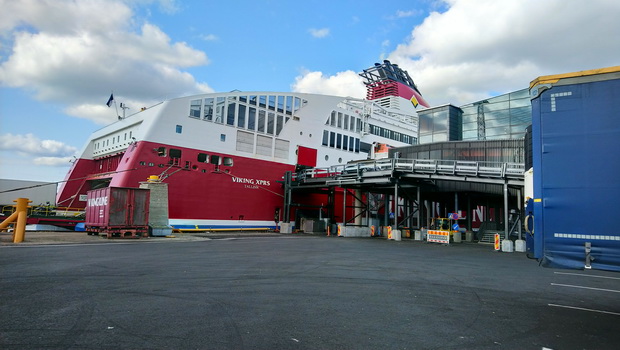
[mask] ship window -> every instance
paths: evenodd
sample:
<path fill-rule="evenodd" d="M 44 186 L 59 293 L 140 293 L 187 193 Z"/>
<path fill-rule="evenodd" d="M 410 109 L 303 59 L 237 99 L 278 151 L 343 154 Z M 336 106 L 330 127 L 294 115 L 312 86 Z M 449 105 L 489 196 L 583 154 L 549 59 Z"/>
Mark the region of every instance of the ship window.
<path fill-rule="evenodd" d="M 350 125 L 349 129 L 353 131 L 355 126 L 355 122 L 356 118 L 352 116 L 351 115 L 350 121 Z"/>
<path fill-rule="evenodd" d="M 228 109 L 227 116 L 227 122 L 226 120 L 227 125 L 234 125 L 236 103 L 232 102 L 233 100 L 234 102 L 234 97 L 229 97 Z"/>
<path fill-rule="evenodd" d="M 323 134 L 322 145 L 327 146 L 328 146 L 329 135 L 329 131 L 325 130 L 324 129 Z"/>
<path fill-rule="evenodd" d="M 124 133 L 124 140 L 127 140 L 127 133 Z"/>
<path fill-rule="evenodd" d="M 210 158 L 210 163 L 216 165 L 220 165 L 220 159 L 221 157 L 216 155 L 212 155 Z"/>
<path fill-rule="evenodd" d="M 132 135 L 132 131 L 129 132 L 129 136 L 131 139 Z"/>
<path fill-rule="evenodd" d="M 287 116 L 292 114 L 292 106 L 293 96 L 288 95 L 287 97 L 286 95 L 286 108 L 285 108 Z"/>
<path fill-rule="evenodd" d="M 277 115 L 276 136 L 277 134 L 278 136 L 283 128 L 284 120 L 284 116 L 282 115 Z"/>
<path fill-rule="evenodd" d="M 280 113 L 284 113 L 284 96 L 278 96 L 277 99 L 277 111 Z"/>
<path fill-rule="evenodd" d="M 209 158 L 208 154 L 200 153 L 198 153 L 197 160 L 199 162 L 203 163 L 207 163 L 209 162 Z"/>
<path fill-rule="evenodd" d="M 221 134 L 220 137 L 221 142 L 225 142 L 226 140 L 226 136 L 225 134 Z"/>
<path fill-rule="evenodd" d="M 335 147 L 335 139 L 336 137 L 334 132 L 330 132 L 330 147 Z"/>
<path fill-rule="evenodd" d="M 146 162 L 142 161 L 140 161 L 139 164 L 143 166 L 147 165 L 146 164 Z"/>
<path fill-rule="evenodd" d="M 329 122 L 331 126 L 335 126 L 336 120 L 336 112 L 334 111 L 331 112 L 330 120 Z"/>
<path fill-rule="evenodd" d="M 355 140 L 354 137 L 350 137 L 349 140 L 349 151 L 354 151 L 354 144 Z"/>
<path fill-rule="evenodd" d="M 156 149 L 158 156 L 163 157 L 167 156 L 166 155 L 166 148 L 164 147 L 160 147 Z"/>
<path fill-rule="evenodd" d="M 265 132 L 265 122 L 266 112 L 263 110 L 259 110 L 258 127 L 257 131 L 260 132 Z"/>
<path fill-rule="evenodd" d="M 336 148 L 340 149 L 342 146 L 342 136 L 341 134 L 337 134 Z"/>
<path fill-rule="evenodd" d="M 297 97 L 295 97 L 294 100 L 294 104 L 293 111 L 294 113 L 300 109 L 300 105 L 301 99 Z"/>
<path fill-rule="evenodd" d="M 343 146 L 343 150 L 348 150 L 349 141 L 348 140 L 348 136 L 346 135 L 344 135 L 342 136 L 343 140 L 342 142 Z"/>
<path fill-rule="evenodd" d="M 267 134 L 273 135 L 274 131 L 275 114 L 271 112 L 268 113 L 267 128 Z"/>
<path fill-rule="evenodd" d="M 154 166 L 154 163 L 150 162 L 147 164 L 151 167 Z"/>
<path fill-rule="evenodd" d="M 257 101 L 255 100 L 257 100 L 257 96 L 253 95 L 254 96 L 250 96 L 249 100 L 249 104 L 254 105 L 256 105 Z"/>
<path fill-rule="evenodd" d="M 179 134 L 183 132 L 183 126 L 181 125 L 177 125 L 176 131 L 178 135 Z"/>
<path fill-rule="evenodd" d="M 229 157 L 224 157 L 223 160 L 223 165 L 226 166 L 233 166 L 233 159 Z"/>
<path fill-rule="evenodd" d="M 259 106 L 263 108 L 266 108 L 266 101 L 267 97 L 263 95 L 259 96 Z"/>
<path fill-rule="evenodd" d="M 237 122 L 237 126 L 241 128 L 245 128 L 246 114 L 246 106 L 241 104 L 239 104 L 238 118 Z"/>
<path fill-rule="evenodd" d="M 215 112 L 215 122 L 220 124 L 223 123 L 223 116 L 224 112 L 225 98 L 223 97 L 217 97 L 216 99 Z"/>
<path fill-rule="evenodd" d="M 173 149 L 172 147 L 169 151 L 169 154 L 171 158 L 181 158 L 182 151 L 178 149 Z"/>
<path fill-rule="evenodd" d="M 271 110 L 275 110 L 276 98 L 276 96 L 270 95 L 268 99 L 268 109 Z"/>
<path fill-rule="evenodd" d="M 200 118 L 201 114 L 201 112 L 202 100 L 198 99 L 199 100 L 192 100 L 190 103 L 190 112 L 189 116 L 193 118 Z"/>
<path fill-rule="evenodd" d="M 338 128 L 342 128 L 342 122 L 343 116 L 341 112 L 338 112 L 337 126 Z"/>
<path fill-rule="evenodd" d="M 239 101 L 242 102 L 247 103 L 247 96 L 239 96 Z"/>
<path fill-rule="evenodd" d="M 214 98 L 205 98 L 204 101 L 204 119 L 210 121 L 214 120 L 213 119 L 214 103 Z"/>
<path fill-rule="evenodd" d="M 345 130 L 348 130 L 349 124 L 349 116 L 348 114 L 344 114 L 344 121 L 343 126 Z"/>
<path fill-rule="evenodd" d="M 252 107 L 249 107 L 248 124 L 248 129 L 253 131 L 254 129 L 255 131 L 256 115 L 256 108 Z"/>

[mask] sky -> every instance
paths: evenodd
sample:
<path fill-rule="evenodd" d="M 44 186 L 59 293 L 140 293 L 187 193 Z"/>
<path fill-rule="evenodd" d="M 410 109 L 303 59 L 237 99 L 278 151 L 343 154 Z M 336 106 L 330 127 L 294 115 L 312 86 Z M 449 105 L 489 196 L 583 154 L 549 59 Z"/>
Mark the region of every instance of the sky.
<path fill-rule="evenodd" d="M 457 106 L 528 87 L 536 77 L 620 65 L 620 0 L 392 0 L 383 2 L 362 0 L 232 0 L 228 1 L 178 0 L 0 0 L 0 168 L 0 179 L 12 179 L 55 182 L 63 180 L 73 159 L 78 156 L 92 132 L 116 120 L 117 112 L 105 104 L 113 91 L 115 100 L 130 107 L 128 114 L 166 99 L 207 92 L 251 91 L 307 92 L 363 98 L 366 90 L 358 73 L 386 59 L 408 71 L 425 99 L 434 106 L 450 103 Z"/>

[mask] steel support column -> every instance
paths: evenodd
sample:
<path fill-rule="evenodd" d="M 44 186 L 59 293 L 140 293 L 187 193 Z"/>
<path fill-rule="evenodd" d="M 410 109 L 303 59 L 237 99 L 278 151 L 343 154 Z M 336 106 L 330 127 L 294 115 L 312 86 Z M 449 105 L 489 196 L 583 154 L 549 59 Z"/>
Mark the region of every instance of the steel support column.
<path fill-rule="evenodd" d="M 421 202 L 421 190 L 419 186 L 417 188 L 417 227 L 419 230 L 422 226 L 423 228 L 422 221 L 422 214 L 423 206 Z"/>
<path fill-rule="evenodd" d="M 504 223 L 505 239 L 508 239 L 509 231 L 509 221 L 508 223 L 509 218 L 508 199 L 509 193 L 508 188 L 508 184 L 504 183 L 503 187 L 504 199 Z"/>
<path fill-rule="evenodd" d="M 393 229 L 397 229 L 398 223 L 398 214 L 399 210 L 398 199 L 398 183 L 395 183 L 394 188 L 394 225 Z"/>

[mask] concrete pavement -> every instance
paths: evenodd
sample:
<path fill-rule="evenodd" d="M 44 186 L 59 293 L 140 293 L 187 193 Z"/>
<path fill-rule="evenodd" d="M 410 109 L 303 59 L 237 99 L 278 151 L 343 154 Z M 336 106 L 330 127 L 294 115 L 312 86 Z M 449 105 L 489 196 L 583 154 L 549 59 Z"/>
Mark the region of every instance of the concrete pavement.
<path fill-rule="evenodd" d="M 602 271 L 559 270 L 543 268 L 520 253 L 497 253 L 488 246 L 469 244 L 444 246 L 420 242 L 282 235 L 269 237 L 221 237 L 180 240 L 116 240 L 111 244 L 36 244 L 0 247 L 0 349 L 413 349 L 615 349 L 620 341 L 620 275 Z"/>

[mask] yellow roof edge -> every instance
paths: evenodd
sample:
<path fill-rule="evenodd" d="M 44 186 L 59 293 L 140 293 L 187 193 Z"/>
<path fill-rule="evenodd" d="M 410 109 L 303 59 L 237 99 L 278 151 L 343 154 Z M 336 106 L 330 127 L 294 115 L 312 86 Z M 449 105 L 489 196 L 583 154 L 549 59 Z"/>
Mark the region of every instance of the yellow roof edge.
<path fill-rule="evenodd" d="M 560 79 L 592 75 L 601 74 L 607 73 L 620 72 L 620 66 L 613 66 L 609 67 L 589 70 L 567 73 L 558 74 L 554 75 L 541 76 L 533 80 L 530 84 L 530 89 L 537 85 L 542 84 L 550 84 L 557 83 Z"/>

